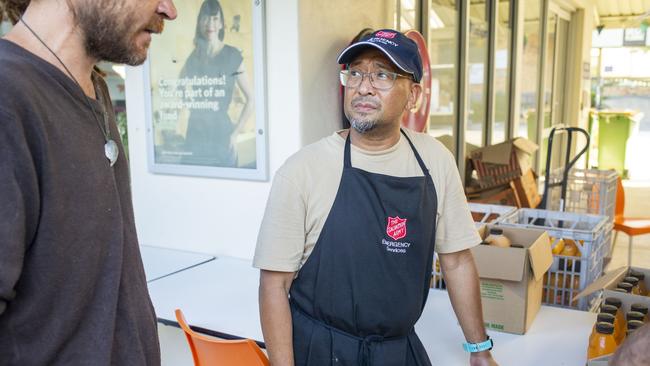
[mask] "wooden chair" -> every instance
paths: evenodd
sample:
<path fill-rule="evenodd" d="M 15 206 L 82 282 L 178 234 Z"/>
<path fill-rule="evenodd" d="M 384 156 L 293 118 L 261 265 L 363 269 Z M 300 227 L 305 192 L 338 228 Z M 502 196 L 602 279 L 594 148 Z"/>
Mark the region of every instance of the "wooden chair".
<path fill-rule="evenodd" d="M 623 187 L 621 178 L 619 177 L 617 181 L 617 191 L 615 212 L 614 225 L 615 234 L 614 239 L 614 245 L 616 242 L 618 232 L 623 232 L 628 235 L 629 239 L 628 248 L 628 266 L 631 266 L 633 240 L 634 236 L 646 234 L 650 234 L 650 218 L 630 218 L 624 216 L 625 198 L 624 188 Z"/>
<path fill-rule="evenodd" d="M 188 341 L 193 357 L 195 366 L 269 366 L 269 360 L 260 348 L 254 341 L 249 339 L 235 340 L 223 340 L 217 339 L 197 333 L 190 328 L 181 310 L 176 308 L 175 313 L 177 321 L 184 332 Z"/>

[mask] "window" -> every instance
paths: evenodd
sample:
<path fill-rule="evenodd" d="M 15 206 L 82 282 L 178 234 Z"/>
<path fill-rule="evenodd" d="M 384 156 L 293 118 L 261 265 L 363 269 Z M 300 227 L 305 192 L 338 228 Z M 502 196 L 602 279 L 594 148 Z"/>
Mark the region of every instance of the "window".
<path fill-rule="evenodd" d="M 403 32 L 414 29 L 417 30 L 419 29 L 420 21 L 420 15 L 418 10 L 420 1 L 418 0 L 402 0 L 398 1 L 399 7 L 399 22 L 397 28 Z"/>
<path fill-rule="evenodd" d="M 498 1 L 497 18 L 495 39 L 495 46 L 494 85 L 494 120 L 492 126 L 492 137 L 491 144 L 502 142 L 506 140 L 510 103 L 510 84 L 511 62 L 512 28 L 510 13 L 511 9 L 511 1 L 507 0 L 505 1 Z"/>
<path fill-rule="evenodd" d="M 466 135 L 466 141 L 471 144 L 478 146 L 483 146 L 484 135 L 487 118 L 486 114 L 487 96 L 487 72 L 488 63 L 489 15 L 486 2 L 482 0 L 471 0 L 469 12 L 469 27 L 468 82 L 467 88 L 468 98 L 468 117 Z"/>
<path fill-rule="evenodd" d="M 523 48 L 521 64 L 521 77 L 520 88 L 521 92 L 520 101 L 520 112 L 518 123 L 515 127 L 515 136 L 523 137 L 535 142 L 537 138 L 537 110 L 539 67 L 539 60 L 541 47 L 540 34 L 540 16 L 541 4 L 539 0 L 530 0 L 525 3 L 524 11 L 523 42 Z"/>
<path fill-rule="evenodd" d="M 547 37 L 544 84 L 543 125 L 543 132 L 541 144 L 541 174 L 545 172 L 547 155 L 548 139 L 551 129 L 559 124 L 571 125 L 571 121 L 565 121 L 565 106 L 566 72 L 568 49 L 569 15 L 565 15 L 560 12 L 551 11 L 549 15 Z M 562 167 L 566 148 L 572 148 L 567 146 L 566 134 L 559 134 L 553 143 L 552 159 L 550 163 L 551 169 Z"/>
<path fill-rule="evenodd" d="M 429 133 L 436 137 L 441 137 L 440 139 L 452 152 L 456 151 L 454 133 L 458 118 L 456 111 L 458 99 L 458 49 L 459 45 L 458 32 L 458 5 L 456 1 L 442 0 L 431 0 L 429 14 L 429 54 L 430 58 L 432 83 L 431 88 L 431 100 L 429 120 Z"/>

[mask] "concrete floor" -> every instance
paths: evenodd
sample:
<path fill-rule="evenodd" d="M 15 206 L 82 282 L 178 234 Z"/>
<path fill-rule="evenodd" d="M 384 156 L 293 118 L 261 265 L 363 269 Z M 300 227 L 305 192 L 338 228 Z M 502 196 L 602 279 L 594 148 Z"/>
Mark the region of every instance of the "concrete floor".
<path fill-rule="evenodd" d="M 161 350 L 162 366 L 194 366 L 192 356 L 186 339 L 182 331 L 176 327 L 163 325 L 159 323 L 158 328 Z"/>

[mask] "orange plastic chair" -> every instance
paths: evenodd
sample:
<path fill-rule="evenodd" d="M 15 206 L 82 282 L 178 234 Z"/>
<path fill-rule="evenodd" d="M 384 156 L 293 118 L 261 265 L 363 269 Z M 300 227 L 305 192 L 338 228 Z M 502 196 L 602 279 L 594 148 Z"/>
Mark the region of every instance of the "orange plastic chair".
<path fill-rule="evenodd" d="M 221 366 L 269 366 L 269 360 L 260 348 L 254 341 L 249 339 L 235 340 L 220 340 L 197 333 L 190 328 L 181 310 L 176 308 L 175 313 L 177 321 L 184 332 L 188 341 L 193 357 L 195 366 L 212 366 L 216 365 Z"/>
<path fill-rule="evenodd" d="M 614 240 L 615 244 L 618 232 L 623 232 L 629 236 L 628 251 L 628 266 L 631 266 L 632 253 L 633 237 L 639 235 L 650 234 L 650 218 L 629 218 L 624 216 L 625 196 L 621 178 L 618 176 L 617 183 L 617 191 L 614 224 L 615 235 Z"/>

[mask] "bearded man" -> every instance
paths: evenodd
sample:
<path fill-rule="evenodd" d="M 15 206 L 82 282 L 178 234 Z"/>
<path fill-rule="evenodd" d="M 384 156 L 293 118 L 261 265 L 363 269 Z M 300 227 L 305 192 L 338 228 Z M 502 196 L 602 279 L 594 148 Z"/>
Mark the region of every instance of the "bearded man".
<path fill-rule="evenodd" d="M 159 365 L 160 357 L 155 314 L 149 297 L 135 229 L 129 182 L 128 164 L 120 141 L 106 85 L 93 67 L 100 60 L 137 65 L 144 62 L 152 33 L 162 32 L 164 21 L 176 18 L 173 0 L 0 0 L 0 8 L 17 23 L 0 43 L 0 205 L 0 365 Z"/>

